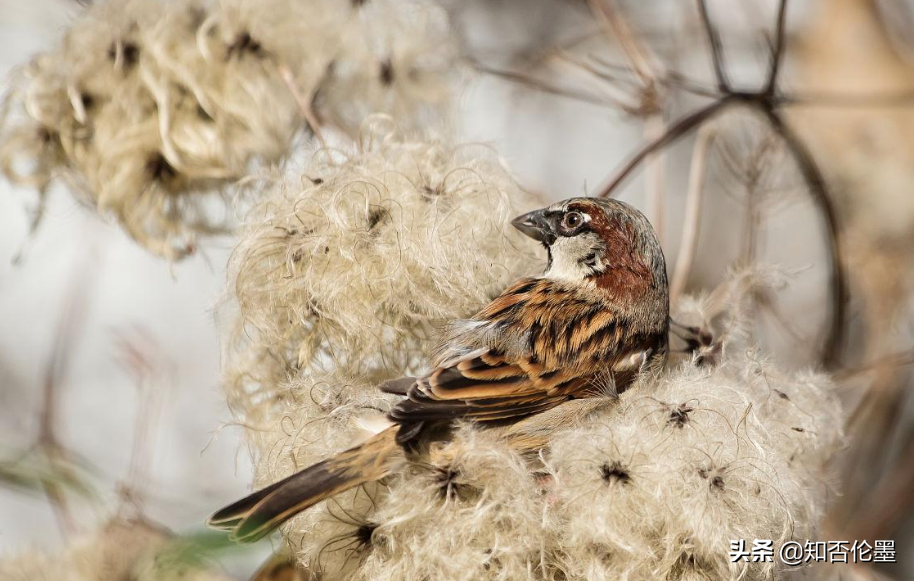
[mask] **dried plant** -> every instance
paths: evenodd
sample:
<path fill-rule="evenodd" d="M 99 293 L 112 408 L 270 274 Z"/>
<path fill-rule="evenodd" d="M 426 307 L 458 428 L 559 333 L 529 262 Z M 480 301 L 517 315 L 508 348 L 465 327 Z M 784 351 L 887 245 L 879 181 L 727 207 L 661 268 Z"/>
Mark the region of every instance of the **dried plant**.
<path fill-rule="evenodd" d="M 324 579 L 394 579 L 432 577 L 455 579 L 654 579 L 658 578 L 769 579 L 785 570 L 779 563 L 729 563 L 730 539 L 772 538 L 776 547 L 785 541 L 815 538 L 830 495 L 827 465 L 842 443 L 843 412 L 827 375 L 786 371 L 765 358 L 748 338 L 750 303 L 768 277 L 745 272 L 713 296 L 686 302 L 693 306 L 677 316 L 714 331 L 716 360 L 698 354 L 677 364 L 665 375 L 648 377 L 578 427 L 556 434 L 540 465 L 529 465 L 500 438 L 467 424 L 433 458 L 383 482 L 351 491 L 293 519 L 283 533 L 306 569 Z M 391 405 L 387 396 L 372 395 L 369 384 L 341 387 L 335 375 L 318 377 L 306 371 L 302 378 L 283 385 L 288 412 L 275 420 L 283 433 L 270 438 L 261 427 L 249 434 L 263 452 L 258 481 L 264 485 L 345 448 L 374 430 L 375 422 Z"/>
<path fill-rule="evenodd" d="M 441 8 L 427 1 L 403 0 L 373 0 L 360 3 L 345 34 L 340 51 L 328 68 L 315 97 L 315 110 L 320 119 L 356 137 L 363 122 L 370 114 L 384 113 L 391 116 L 403 130 L 412 130 L 440 126 L 450 121 L 451 105 L 462 79 L 458 41 L 451 29 L 447 13 Z"/>
<path fill-rule="evenodd" d="M 229 296 L 223 310 L 230 313 L 227 380 L 230 402 L 242 421 L 258 423 L 263 398 L 274 402 L 284 397 L 276 385 L 299 372 L 333 372 L 337 381 L 378 380 L 422 366 L 438 326 L 452 319 L 470 315 L 510 281 L 531 268 L 531 250 L 519 244 L 520 234 L 506 229 L 507 222 L 529 203 L 492 151 L 483 145 L 453 146 L 442 140 L 416 141 L 399 136 L 384 118 L 374 118 L 367 126 L 355 151 L 321 150 L 298 178 L 261 184 L 261 201 L 246 218 L 246 230 L 229 264 Z"/>
<path fill-rule="evenodd" d="M 345 130 L 357 127 L 368 113 L 390 111 L 409 124 L 412 115 L 427 121 L 448 104 L 455 57 L 445 15 L 428 3 L 378 3 L 378 7 L 351 9 L 343 2 L 271 0 L 194 0 L 186 2 L 161 2 L 157 0 L 112 0 L 94 5 L 71 26 L 58 49 L 39 55 L 14 78 L 0 120 L 0 169 L 10 180 L 37 188 L 41 197 L 34 224 L 40 219 L 47 189 L 58 177 L 100 214 L 113 217 L 139 244 L 173 261 L 195 250 L 195 237 L 231 231 L 234 207 L 224 188 L 256 167 L 276 163 L 288 157 L 307 126 L 323 140 L 311 103 L 319 91 L 322 115 Z"/>
<path fill-rule="evenodd" d="M 720 3 L 703 0 L 675 9 L 677 23 L 657 23 L 639 3 L 611 0 L 559 3 L 586 27 L 566 36 L 548 26 L 525 58 L 470 55 L 452 30 L 453 15 L 425 0 L 183 0 L 112 0 L 93 4 L 68 30 L 61 44 L 16 72 L 0 109 L 0 173 L 39 192 L 36 226 L 48 191 L 59 179 L 97 213 L 111 217 L 144 247 L 173 261 L 194 251 L 197 236 L 231 232 L 244 215 L 218 314 L 223 335 L 223 384 L 234 422 L 243 428 L 258 489 L 351 446 L 380 430 L 396 397 L 377 391 L 382 380 L 424 372 L 441 325 L 472 314 L 518 276 L 538 271 L 536 252 L 509 228 L 510 218 L 538 203 L 518 185 L 491 146 L 460 144 L 450 134 L 455 99 L 467 85 L 461 63 L 528 89 L 595 105 L 641 121 L 644 142 L 591 192 L 612 197 L 644 166 L 646 211 L 669 249 L 670 191 L 683 184 L 683 226 L 671 282 L 675 352 L 664 372 L 647 375 L 618 399 L 607 399 L 581 424 L 558 431 L 537 459 L 523 458 L 495 434 L 468 423 L 398 474 L 341 494 L 293 518 L 283 528 L 282 564 L 261 569 L 316 579 L 757 580 L 829 573 L 791 569 L 779 561 L 732 563 L 727 552 L 733 539 L 786 541 L 892 538 L 914 506 L 914 447 L 904 409 L 913 355 L 897 345 L 910 343 L 910 251 L 914 221 L 908 189 L 910 148 L 906 134 L 914 89 L 910 68 L 871 0 L 829 0 L 794 37 L 786 0 L 752 23 L 767 60 L 755 85 L 733 80 L 747 69 Z M 31 552 L 0 562 L 3 579 L 220 579 L 194 548 L 146 519 L 117 516 L 94 532 L 73 535 L 59 556 Z M 829 315 L 821 340 L 801 345 L 817 355 L 795 370 L 764 352 L 779 336 L 761 336 L 761 315 L 773 315 L 783 334 L 800 346 L 796 323 L 808 323 L 805 311 L 784 316 L 775 304 L 785 278 L 761 267 L 767 229 L 805 195 L 821 223 L 827 261 L 822 268 Z M 74 529 L 67 502 L 89 487 L 53 428 L 56 378 L 65 362 L 51 357 L 38 454 L 0 465 L 0 482 L 47 495 L 65 532 Z M 732 258 L 700 246 L 712 189 L 743 206 Z M 731 275 L 712 293 L 687 295 L 700 260 Z M 670 148 L 695 133 L 687 175 L 671 175 Z M 705 55 L 707 75 L 684 73 L 696 55 Z M 849 574 L 876 578 L 876 570 L 863 565 Z M 127 360 L 142 369 L 144 357 L 128 348 Z M 142 480 L 141 466 L 131 463 L 131 481 Z M 29 462 L 47 456 L 49 469 Z M 148 433 L 139 426 L 137 449 Z"/>
<path fill-rule="evenodd" d="M 714 578 L 767 578 L 774 574 L 775 564 L 730 568 L 727 550 L 731 538 L 771 538 L 779 542 L 812 536 L 824 508 L 825 465 L 841 440 L 841 412 L 826 376 L 785 371 L 764 359 L 750 341 L 746 319 L 761 276 L 738 276 L 716 299 L 723 307 L 680 317 L 703 328 L 715 321 L 713 347 L 659 377 L 650 376 L 582 428 L 557 435 L 538 470 L 493 436 L 468 425 L 432 459 L 388 480 L 352 490 L 294 518 L 283 533 L 305 568 L 324 579 L 390 579 L 436 577 L 460 579 L 653 578 L 691 571 Z M 416 142 L 368 127 L 358 153 L 319 152 L 298 182 L 279 181 L 248 218 L 248 231 L 233 255 L 227 309 L 231 315 L 226 383 L 228 399 L 252 446 L 260 487 L 350 446 L 377 429 L 392 400 L 374 390 L 377 382 L 423 368 L 436 321 L 467 315 L 532 260 L 513 244 L 505 229 L 521 195 L 498 164 L 462 161 L 463 148 L 449 148 L 436 141 Z"/>

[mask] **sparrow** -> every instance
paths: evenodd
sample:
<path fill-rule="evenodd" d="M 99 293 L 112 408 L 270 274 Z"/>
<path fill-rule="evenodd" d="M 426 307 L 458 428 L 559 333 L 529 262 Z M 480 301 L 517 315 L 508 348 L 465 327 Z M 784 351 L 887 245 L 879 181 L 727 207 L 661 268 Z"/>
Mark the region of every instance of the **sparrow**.
<path fill-rule="evenodd" d="M 519 279 L 470 319 L 453 321 L 432 357 L 432 371 L 421 378 L 406 377 L 381 384 L 380 390 L 401 396 L 388 415 L 391 425 L 361 444 L 285 478 L 214 513 L 207 522 L 210 527 L 231 532 L 231 538 L 242 543 L 258 540 L 298 513 L 336 494 L 398 472 L 409 462 L 429 453 L 431 443 L 446 441 L 456 421 L 469 420 L 482 427 L 501 430 L 508 444 L 523 454 L 534 453 L 548 445 L 549 436 L 557 428 L 582 420 L 597 403 L 617 396 L 647 370 L 663 367 L 668 351 L 669 305 L 665 260 L 655 232 L 642 212 L 618 200 L 578 197 L 518 216 L 511 224 L 546 248 L 548 260 L 543 275 Z"/>

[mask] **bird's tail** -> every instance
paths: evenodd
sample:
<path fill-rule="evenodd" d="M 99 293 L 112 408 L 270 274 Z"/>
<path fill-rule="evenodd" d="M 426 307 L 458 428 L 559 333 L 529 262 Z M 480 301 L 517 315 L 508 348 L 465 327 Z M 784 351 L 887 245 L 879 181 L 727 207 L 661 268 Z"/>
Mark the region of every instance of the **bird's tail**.
<path fill-rule="evenodd" d="M 401 447 L 396 444 L 397 427 L 393 426 L 381 432 L 362 444 L 316 464 L 248 496 L 214 513 L 206 523 L 212 528 L 231 531 L 231 538 L 239 542 L 253 542 L 263 537 L 290 518 L 321 501 L 362 484 L 380 479 L 390 474 L 404 455 Z"/>

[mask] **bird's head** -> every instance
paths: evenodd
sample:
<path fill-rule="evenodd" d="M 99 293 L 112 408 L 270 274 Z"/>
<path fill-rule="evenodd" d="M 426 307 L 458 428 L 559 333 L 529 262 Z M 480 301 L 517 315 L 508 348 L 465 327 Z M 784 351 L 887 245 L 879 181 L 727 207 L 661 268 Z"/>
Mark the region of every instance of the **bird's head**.
<path fill-rule="evenodd" d="M 569 199 L 517 217 L 512 223 L 520 231 L 543 244 L 548 251 L 548 262 L 544 277 L 571 282 L 589 282 L 614 294 L 643 293 L 651 290 L 665 294 L 667 290 L 667 279 L 664 257 L 654 229 L 643 214 L 632 206 L 618 200 L 580 197 Z"/>

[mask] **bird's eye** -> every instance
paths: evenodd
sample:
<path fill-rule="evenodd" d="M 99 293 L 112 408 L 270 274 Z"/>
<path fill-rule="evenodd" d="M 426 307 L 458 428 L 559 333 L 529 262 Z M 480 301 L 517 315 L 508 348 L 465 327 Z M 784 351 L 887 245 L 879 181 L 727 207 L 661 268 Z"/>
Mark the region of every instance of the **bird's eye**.
<path fill-rule="evenodd" d="M 568 230 L 572 230 L 576 228 L 582 224 L 584 220 L 583 215 L 579 212 L 572 211 L 565 214 L 562 221 L 562 226 Z"/>

